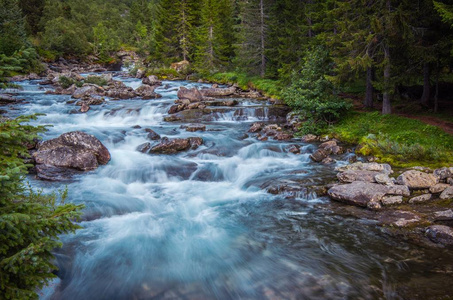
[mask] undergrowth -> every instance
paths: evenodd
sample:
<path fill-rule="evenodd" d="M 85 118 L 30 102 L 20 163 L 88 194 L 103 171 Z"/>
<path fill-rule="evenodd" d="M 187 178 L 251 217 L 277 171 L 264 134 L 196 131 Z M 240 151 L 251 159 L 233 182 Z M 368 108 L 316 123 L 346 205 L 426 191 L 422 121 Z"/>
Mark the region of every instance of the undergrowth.
<path fill-rule="evenodd" d="M 431 125 L 426 124 L 420 121 L 394 115 L 382 115 L 377 112 L 353 112 L 337 124 L 328 128 L 328 133 L 336 137 L 345 142 L 358 144 L 357 153 L 364 155 L 372 155 L 377 157 L 382 162 L 386 162 L 396 166 L 405 167 L 419 165 L 435 167 L 449 165 L 453 165 L 453 136 L 446 133 L 439 128 Z"/>

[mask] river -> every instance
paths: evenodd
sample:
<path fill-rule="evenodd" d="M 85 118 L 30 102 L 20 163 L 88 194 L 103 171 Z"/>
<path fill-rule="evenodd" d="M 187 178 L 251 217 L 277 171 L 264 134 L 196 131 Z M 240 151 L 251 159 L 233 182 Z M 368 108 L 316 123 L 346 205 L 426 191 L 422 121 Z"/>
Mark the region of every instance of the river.
<path fill-rule="evenodd" d="M 254 136 L 244 136 L 253 121 L 266 120 L 266 115 L 253 113 L 264 104 L 243 100 L 240 116 L 231 112 L 218 114 L 204 122 L 208 131 L 191 133 L 180 128 L 181 123 L 169 123 L 162 121 L 181 86 L 190 87 L 203 85 L 184 81 L 166 81 L 157 91 L 164 96 L 156 100 L 109 100 L 103 106 L 94 106 L 85 114 L 70 113 L 77 107 L 66 103 L 71 96 L 44 94 L 51 86 L 39 86 L 36 81 L 24 81 L 19 96 L 26 99 L 10 115 L 46 113 L 32 124 L 51 124 L 49 131 L 42 135 L 44 139 L 54 138 L 65 132 L 79 130 L 95 135 L 111 151 L 112 161 L 94 171 L 78 175 L 70 182 L 48 182 L 29 177 L 32 186 L 48 192 L 67 187 L 69 191 L 67 202 L 86 204 L 81 227 L 76 233 L 62 236 L 63 248 L 55 251 L 58 279 L 40 293 L 42 299 L 62 300 L 81 299 L 392 299 L 428 299 L 451 294 L 453 278 L 452 255 L 445 250 L 421 248 L 387 235 L 374 223 L 368 220 L 338 215 L 329 199 L 310 192 L 272 195 L 264 188 L 286 180 L 315 185 L 331 180 L 335 175 L 332 167 L 311 162 L 308 155 L 316 147 L 299 142 L 305 154 L 295 155 L 286 150 L 293 142 L 258 141 Z M 204 139 L 204 145 L 197 149 L 175 155 L 149 155 L 136 151 L 137 147 L 147 141 L 145 127 L 169 138 L 199 136 Z M 135 89 L 140 85 L 140 80 L 116 77 Z"/>

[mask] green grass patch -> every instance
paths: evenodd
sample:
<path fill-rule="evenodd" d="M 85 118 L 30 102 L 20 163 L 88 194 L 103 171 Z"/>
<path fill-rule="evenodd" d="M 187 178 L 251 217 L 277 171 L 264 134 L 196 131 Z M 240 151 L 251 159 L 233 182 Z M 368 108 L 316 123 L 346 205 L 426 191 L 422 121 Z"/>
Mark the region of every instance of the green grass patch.
<path fill-rule="evenodd" d="M 371 155 L 375 156 L 382 162 L 386 162 L 397 167 L 407 167 L 419 165 L 431 167 L 449 166 L 453 166 L 453 136 L 446 133 L 436 126 L 429 125 L 420 121 L 394 115 L 382 115 L 377 112 L 351 112 L 347 117 L 337 124 L 328 128 L 328 133 L 336 137 L 345 142 L 358 144 L 357 153 L 364 155 Z"/>
<path fill-rule="evenodd" d="M 277 80 L 261 78 L 262 77 L 252 77 L 242 73 L 230 72 L 225 73 L 218 73 L 204 77 L 206 80 L 222 84 L 237 84 L 240 88 L 244 90 L 253 89 L 257 90 L 261 92 L 268 97 L 280 99 L 281 97 L 281 89 L 282 91 L 281 83 Z"/>
<path fill-rule="evenodd" d="M 172 80 L 185 78 L 175 70 L 170 68 L 156 68 L 154 69 L 149 69 L 147 70 L 145 75 L 147 76 L 154 75 L 163 80 Z"/>

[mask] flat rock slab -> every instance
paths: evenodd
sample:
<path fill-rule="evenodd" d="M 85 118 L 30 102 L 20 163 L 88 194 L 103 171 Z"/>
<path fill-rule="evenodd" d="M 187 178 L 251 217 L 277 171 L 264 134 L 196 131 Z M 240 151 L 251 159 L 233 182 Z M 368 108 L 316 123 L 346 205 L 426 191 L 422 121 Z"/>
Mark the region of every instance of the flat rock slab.
<path fill-rule="evenodd" d="M 357 181 L 353 183 L 335 186 L 328 190 L 328 195 L 334 200 L 353 205 L 364 207 L 377 208 L 375 203 L 379 203 L 385 195 L 393 195 L 408 196 L 410 193 L 409 189 L 405 186 L 388 186 L 372 183 Z"/>
<path fill-rule="evenodd" d="M 385 196 L 381 201 L 381 203 L 385 206 L 397 205 L 403 203 L 403 197 L 401 196 Z"/>
<path fill-rule="evenodd" d="M 336 168 L 336 170 L 342 172 L 350 170 L 359 171 L 373 171 L 377 172 L 390 174 L 393 173 L 391 166 L 389 164 L 369 163 L 368 163 L 357 162 L 352 164 Z"/>
<path fill-rule="evenodd" d="M 341 182 L 346 183 L 351 183 L 357 181 L 361 181 L 373 183 L 376 183 L 375 176 L 381 173 L 374 171 L 351 170 L 346 170 L 348 171 L 337 173 L 337 177 Z"/>
<path fill-rule="evenodd" d="M 414 204 L 423 203 L 431 200 L 432 198 L 432 194 L 422 194 L 424 195 L 417 196 L 410 199 L 409 202 L 410 204 Z"/>
<path fill-rule="evenodd" d="M 453 245 L 453 230 L 451 227 L 442 225 L 434 225 L 429 227 L 428 227 L 426 231 L 426 235 L 429 239 L 435 243 L 441 244 L 445 246 L 452 247 Z"/>
<path fill-rule="evenodd" d="M 420 222 L 421 218 L 417 215 L 414 213 L 407 211 L 388 211 L 381 213 L 378 220 L 381 225 L 383 225 L 401 227 L 407 227 L 417 223 Z"/>
<path fill-rule="evenodd" d="M 437 184 L 439 180 L 437 177 L 432 174 L 430 174 L 414 170 L 410 170 L 405 172 L 398 177 L 397 182 L 397 183 L 408 186 L 411 189 L 427 189 Z"/>

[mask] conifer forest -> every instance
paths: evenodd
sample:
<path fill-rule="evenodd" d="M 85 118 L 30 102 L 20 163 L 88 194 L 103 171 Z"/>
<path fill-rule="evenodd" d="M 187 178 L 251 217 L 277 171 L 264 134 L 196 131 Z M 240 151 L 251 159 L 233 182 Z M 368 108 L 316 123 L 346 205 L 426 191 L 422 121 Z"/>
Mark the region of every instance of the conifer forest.
<path fill-rule="evenodd" d="M 24 0 L 0 0 L 0 299 L 83 300 L 174 299 L 452 299 L 453 245 L 453 0 Z"/>

